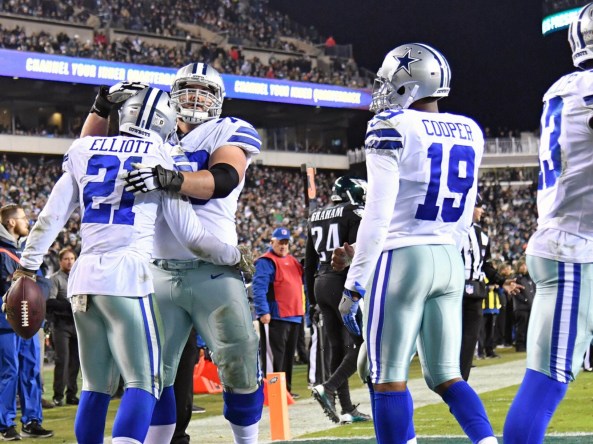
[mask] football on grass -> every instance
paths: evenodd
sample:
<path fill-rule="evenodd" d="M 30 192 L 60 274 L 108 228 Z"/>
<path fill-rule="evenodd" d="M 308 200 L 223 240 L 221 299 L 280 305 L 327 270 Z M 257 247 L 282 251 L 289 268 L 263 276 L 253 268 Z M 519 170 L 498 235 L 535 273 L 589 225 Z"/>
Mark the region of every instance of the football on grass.
<path fill-rule="evenodd" d="M 21 277 L 10 288 L 6 298 L 6 316 L 8 321 L 16 333 L 24 339 L 28 339 L 34 336 L 39 330 L 45 318 L 45 299 L 40 288 L 34 280 L 27 277 Z"/>

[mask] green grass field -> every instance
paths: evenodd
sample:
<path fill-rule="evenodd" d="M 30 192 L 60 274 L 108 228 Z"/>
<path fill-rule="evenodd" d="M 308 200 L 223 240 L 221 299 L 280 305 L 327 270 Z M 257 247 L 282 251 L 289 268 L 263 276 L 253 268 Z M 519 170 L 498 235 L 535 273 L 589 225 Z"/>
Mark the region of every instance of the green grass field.
<path fill-rule="evenodd" d="M 567 396 L 557 412 L 547 431 L 551 434 L 591 434 L 588 436 L 550 436 L 545 443 L 556 444 L 577 444 L 593 442 L 593 373 L 584 373 L 570 386 Z M 437 404 L 418 408 L 414 411 L 414 418 L 419 444 L 440 442 L 450 444 L 468 442 L 460 428 L 444 404 Z M 330 440 L 347 442 L 351 444 L 374 443 L 372 423 L 357 423 L 298 437 L 298 441 L 314 444 Z M 55 437 L 42 440 L 48 444 L 76 443 L 73 427 L 76 410 L 75 405 L 44 410 L 45 418 L 43 422 L 44 427 L 54 430 Z M 496 434 L 500 435 L 507 410 L 517 390 L 517 385 L 481 394 Z M 218 395 L 195 395 L 195 403 L 207 409 L 200 417 L 222 415 L 222 397 Z M 296 366 L 293 375 L 293 391 L 306 398 L 309 394 L 306 382 L 306 366 Z M 524 358 L 524 353 L 516 353 L 512 350 L 502 350 L 503 360 L 485 360 L 476 362 L 478 366 L 494 365 L 500 363 Z M 114 416 L 119 403 L 117 399 L 110 404 L 106 435 L 110 435 Z M 51 391 L 53 376 L 52 368 L 44 372 L 47 399 L 51 399 Z M 421 377 L 421 370 L 416 358 L 410 368 L 410 379 Z M 363 387 L 356 375 L 351 378 L 351 387 L 356 388 Z"/>

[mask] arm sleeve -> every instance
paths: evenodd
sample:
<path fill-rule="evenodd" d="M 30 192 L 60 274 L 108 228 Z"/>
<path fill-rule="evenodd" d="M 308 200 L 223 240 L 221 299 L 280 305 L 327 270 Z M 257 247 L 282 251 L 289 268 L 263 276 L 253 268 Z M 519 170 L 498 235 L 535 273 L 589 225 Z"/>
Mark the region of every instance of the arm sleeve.
<path fill-rule="evenodd" d="M 235 246 L 225 243 L 220 240 L 210 232 L 204 228 L 189 202 L 179 195 L 171 193 L 163 193 L 162 204 L 163 213 L 167 222 L 173 229 L 172 231 L 180 243 L 185 244 L 194 252 L 199 256 L 217 265 L 234 265 L 240 262 L 240 252 Z"/>
<path fill-rule="evenodd" d="M 37 270 L 42 264 L 44 255 L 56 238 L 59 232 L 65 225 L 73 211 L 78 205 L 78 186 L 73 176 L 65 171 L 54 187 L 43 210 L 40 214 L 28 237 L 26 247 L 21 258 L 21 265 L 25 268 L 32 270 Z"/>
<path fill-rule="evenodd" d="M 356 252 L 346 280 L 345 287 L 351 290 L 355 290 L 355 283 L 366 286 L 383 248 L 388 231 L 399 188 L 399 165 L 395 157 L 367 152 L 368 189 L 364 215 L 359 226 L 356 242 Z"/>
<path fill-rule="evenodd" d="M 266 314 L 271 313 L 267 298 L 267 294 L 270 283 L 274 281 L 275 275 L 275 268 L 273 262 L 266 258 L 260 258 L 255 263 L 255 270 L 252 287 L 256 314 L 258 318 Z"/>
<path fill-rule="evenodd" d="M 485 252 L 482 269 L 486 277 L 490 283 L 502 286 L 506 279 L 501 275 L 500 275 L 492 264 L 491 261 L 490 243 L 489 240 L 485 248 Z"/>
<path fill-rule="evenodd" d="M 312 235 L 310 229 L 307 238 L 306 248 L 305 255 L 305 282 L 304 282 L 307 294 L 309 300 L 311 305 L 317 304 L 314 291 L 315 272 L 316 273 L 319 261 L 319 257 L 314 247 Z"/>
<path fill-rule="evenodd" d="M 351 216 L 349 219 L 348 233 L 347 237 L 347 241 L 350 245 L 356 242 L 357 233 L 360 225 L 361 219 L 359 215 L 358 210 L 354 211 L 354 208 Z M 359 210 L 363 210 L 362 206 Z"/>

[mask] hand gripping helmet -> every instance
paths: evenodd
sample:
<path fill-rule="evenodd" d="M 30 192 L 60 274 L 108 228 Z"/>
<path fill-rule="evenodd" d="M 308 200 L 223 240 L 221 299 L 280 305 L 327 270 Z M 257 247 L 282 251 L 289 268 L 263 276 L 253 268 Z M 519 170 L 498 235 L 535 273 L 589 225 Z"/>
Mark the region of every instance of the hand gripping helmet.
<path fill-rule="evenodd" d="M 353 204 L 364 205 L 366 200 L 367 182 L 364 180 L 355 178 L 348 176 L 340 176 L 334 183 L 332 189 L 332 193 L 330 197 L 333 202 L 349 202 Z"/>
<path fill-rule="evenodd" d="M 428 97 L 440 98 L 448 96 L 451 75 L 449 64 L 441 53 L 428 45 L 415 43 L 398 46 L 387 54 L 382 65 L 378 71 L 373 90 L 370 111 L 377 113 L 387 109 L 406 109 L 415 101 Z"/>
<path fill-rule="evenodd" d="M 171 100 L 180 119 L 187 123 L 197 125 L 220 116 L 225 92 L 224 84 L 221 75 L 210 65 L 203 63 L 193 63 L 183 67 L 177 71 L 171 90 Z"/>
<path fill-rule="evenodd" d="M 571 47 L 573 63 L 575 67 L 582 68 L 582 65 L 585 61 L 593 59 L 593 3 L 589 3 L 579 11 L 577 16 L 570 25 L 568 35 L 568 39 Z"/>
<path fill-rule="evenodd" d="M 167 93 L 155 88 L 148 87 L 142 90 L 130 98 L 126 100 L 119 111 L 119 127 L 120 133 L 126 133 L 133 136 L 143 138 L 149 138 L 156 135 L 164 141 L 176 131 L 176 115 L 175 110 L 171 107 L 169 95 Z"/>

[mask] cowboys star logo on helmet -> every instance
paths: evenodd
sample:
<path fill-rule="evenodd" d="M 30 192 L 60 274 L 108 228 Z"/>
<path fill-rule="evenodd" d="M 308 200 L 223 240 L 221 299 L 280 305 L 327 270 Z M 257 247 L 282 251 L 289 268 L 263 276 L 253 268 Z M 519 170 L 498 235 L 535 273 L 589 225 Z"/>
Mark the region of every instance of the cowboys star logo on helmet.
<path fill-rule="evenodd" d="M 410 65 L 421 60 L 422 59 L 411 57 L 411 48 L 409 48 L 407 52 L 402 56 L 394 55 L 395 59 L 400 63 L 395 72 L 396 73 L 403 69 L 411 76 L 412 74 L 410 70 Z"/>
<path fill-rule="evenodd" d="M 414 102 L 424 98 L 431 97 L 437 99 L 448 96 L 451 74 L 448 62 L 440 52 L 428 45 L 417 43 L 411 43 L 398 46 L 387 54 L 382 65 L 378 71 L 373 88 L 370 111 L 377 113 L 387 109 L 406 109 Z"/>

